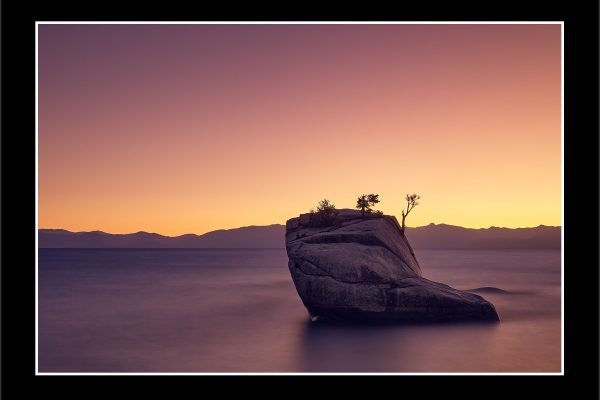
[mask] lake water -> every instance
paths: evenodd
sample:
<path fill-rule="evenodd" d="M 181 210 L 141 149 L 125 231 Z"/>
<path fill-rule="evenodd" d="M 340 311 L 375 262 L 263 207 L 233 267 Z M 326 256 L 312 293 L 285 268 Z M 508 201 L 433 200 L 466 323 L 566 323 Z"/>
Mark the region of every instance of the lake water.
<path fill-rule="evenodd" d="M 479 323 L 373 326 L 325 326 L 308 322 L 307 314 L 291 280 L 285 249 L 39 249 L 39 372 L 561 372 L 561 278 L 560 251 L 551 250 L 479 251 L 451 250 L 415 250 L 425 277 L 462 290 L 488 286 L 500 288 L 511 293 L 478 293 L 494 304 L 501 319 L 500 324 Z"/>

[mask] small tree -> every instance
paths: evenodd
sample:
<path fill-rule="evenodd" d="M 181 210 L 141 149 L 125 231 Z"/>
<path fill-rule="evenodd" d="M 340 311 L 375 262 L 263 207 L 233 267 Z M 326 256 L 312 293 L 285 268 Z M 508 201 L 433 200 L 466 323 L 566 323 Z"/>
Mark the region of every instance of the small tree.
<path fill-rule="evenodd" d="M 370 206 L 367 195 L 363 194 L 364 195 L 359 196 L 357 200 L 356 208 L 361 210 L 362 215 L 364 216 L 365 212 L 369 212 L 371 211 Z"/>
<path fill-rule="evenodd" d="M 421 197 L 416 194 L 412 194 L 412 195 L 407 194 L 406 196 L 407 206 L 406 213 L 403 209 L 402 212 L 402 224 L 401 229 L 403 234 L 405 230 L 405 220 L 407 216 L 414 207 L 420 203 L 417 200 L 421 199 L 419 198 Z"/>
<path fill-rule="evenodd" d="M 309 222 L 311 226 L 327 226 L 333 224 L 339 212 L 333 203 L 326 199 L 324 199 L 319 202 L 315 212 L 312 208 L 309 213 Z"/>
<path fill-rule="evenodd" d="M 369 205 L 374 207 L 376 204 L 380 202 L 378 198 L 378 194 L 369 194 L 367 198 Z"/>
<path fill-rule="evenodd" d="M 366 213 L 370 214 L 373 211 L 371 207 L 373 207 L 381 201 L 378 198 L 378 194 L 364 194 L 358 197 L 357 202 L 356 208 L 361 210 L 363 217 Z M 378 211 L 378 215 L 382 214 Z"/>

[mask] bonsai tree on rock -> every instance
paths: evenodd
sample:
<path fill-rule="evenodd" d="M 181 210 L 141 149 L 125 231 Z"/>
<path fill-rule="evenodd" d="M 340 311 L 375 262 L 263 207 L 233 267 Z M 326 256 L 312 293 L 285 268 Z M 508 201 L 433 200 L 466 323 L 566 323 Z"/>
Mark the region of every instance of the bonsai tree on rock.
<path fill-rule="evenodd" d="M 405 230 L 405 220 L 411 210 L 419 204 L 418 200 L 420 199 L 420 196 L 416 194 L 412 194 L 412 195 L 407 194 L 406 197 L 407 204 L 406 213 L 404 209 L 402 211 L 402 223 L 401 230 L 403 234 Z"/>
<path fill-rule="evenodd" d="M 367 200 L 370 206 L 374 207 L 376 204 L 380 202 L 380 201 L 378 198 L 378 194 L 370 194 L 367 196 Z"/>
<path fill-rule="evenodd" d="M 336 208 L 334 204 L 327 199 L 323 199 L 318 203 L 316 210 L 311 209 L 309 213 L 309 222 L 310 226 L 316 227 L 327 226 L 332 225 L 335 221 L 339 212 Z"/>
<path fill-rule="evenodd" d="M 378 198 L 378 194 L 364 194 L 359 196 L 357 200 L 356 208 L 361 210 L 362 215 L 365 216 L 365 214 L 371 214 L 373 210 L 372 209 L 376 204 L 380 202 Z M 375 211 L 378 216 L 384 214 L 380 211 Z"/>
<path fill-rule="evenodd" d="M 356 208 L 361 210 L 362 215 L 364 216 L 365 212 L 369 212 L 371 211 L 370 206 L 368 200 L 368 196 L 364 194 L 360 196 L 359 196 L 357 200 Z"/>

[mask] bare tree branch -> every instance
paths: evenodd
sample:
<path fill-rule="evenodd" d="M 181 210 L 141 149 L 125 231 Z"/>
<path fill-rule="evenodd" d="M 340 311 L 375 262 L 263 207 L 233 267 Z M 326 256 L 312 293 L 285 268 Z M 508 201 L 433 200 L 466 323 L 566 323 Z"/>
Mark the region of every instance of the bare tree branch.
<path fill-rule="evenodd" d="M 402 224 L 401 229 L 404 234 L 405 228 L 405 220 L 407 216 L 414 207 L 420 203 L 417 200 L 421 198 L 417 194 L 413 194 L 411 195 L 407 194 L 406 197 L 407 204 L 406 211 L 402 210 Z"/>

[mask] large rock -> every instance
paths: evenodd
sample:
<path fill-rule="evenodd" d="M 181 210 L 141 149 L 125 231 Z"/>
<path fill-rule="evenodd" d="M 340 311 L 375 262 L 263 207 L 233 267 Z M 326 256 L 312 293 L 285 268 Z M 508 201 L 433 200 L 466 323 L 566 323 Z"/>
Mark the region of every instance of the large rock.
<path fill-rule="evenodd" d="M 419 322 L 471 320 L 500 320 L 493 305 L 478 295 L 457 290 L 446 285 L 423 278 L 420 266 L 409 243 L 401 230 L 397 220 L 392 216 L 362 216 L 358 210 L 341 210 L 333 226 L 321 227 L 310 227 L 308 213 L 286 221 L 286 247 L 289 259 L 288 267 L 297 290 L 312 319 L 340 321 L 357 320 Z"/>

